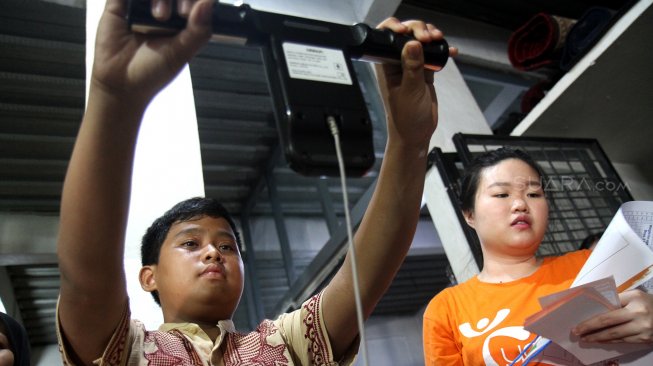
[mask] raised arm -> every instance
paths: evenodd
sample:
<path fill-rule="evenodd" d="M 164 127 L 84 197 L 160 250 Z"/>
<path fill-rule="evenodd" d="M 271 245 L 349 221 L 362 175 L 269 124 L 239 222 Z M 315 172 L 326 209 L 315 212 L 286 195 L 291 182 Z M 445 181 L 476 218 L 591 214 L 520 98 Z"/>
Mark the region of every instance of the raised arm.
<path fill-rule="evenodd" d="M 419 42 L 413 41 L 406 44 L 402 52 L 402 66 L 385 65 L 377 72 L 388 115 L 388 138 L 383 162 L 375 191 L 354 240 L 357 253 L 357 261 L 363 313 L 367 318 L 389 286 L 405 257 L 413 238 L 418 220 L 426 170 L 429 142 L 437 124 L 437 102 L 433 85 L 433 73 L 424 69 L 422 49 Z M 358 334 L 350 259 L 349 255 L 325 290 L 323 311 L 325 323 L 336 359 L 344 354 Z M 442 38 L 443 34 L 432 25 L 417 21 L 401 23 L 393 17 L 383 22 L 379 27 L 386 27 L 396 32 L 411 33 L 422 43 Z"/>
<path fill-rule="evenodd" d="M 187 28 L 173 37 L 148 37 L 131 33 L 125 20 L 126 0 L 108 0 L 98 28 L 88 104 L 75 145 L 66 176 L 62 194 L 60 228 L 57 248 L 61 278 L 59 317 L 63 332 L 76 361 L 82 364 L 89 364 L 101 355 L 119 321 L 127 301 L 127 296 L 123 265 L 124 239 L 129 201 L 132 166 L 137 135 L 144 110 L 155 94 L 169 82 L 208 39 L 210 35 L 210 16 L 212 0 L 187 3 L 192 6 Z M 158 18 L 166 18 L 170 12 L 169 5 L 163 1 L 153 12 Z M 189 13 L 189 5 L 184 12 Z"/>

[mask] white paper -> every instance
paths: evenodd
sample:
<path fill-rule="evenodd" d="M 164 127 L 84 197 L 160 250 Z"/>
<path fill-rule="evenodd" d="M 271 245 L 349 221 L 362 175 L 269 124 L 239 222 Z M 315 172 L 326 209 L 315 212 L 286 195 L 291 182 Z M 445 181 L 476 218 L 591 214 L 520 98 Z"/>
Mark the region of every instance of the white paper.
<path fill-rule="evenodd" d="M 611 276 L 593 282 L 578 286 L 539 298 L 540 305 L 542 309 L 545 309 L 553 304 L 560 299 L 561 299 L 576 291 L 577 288 L 581 287 L 590 287 L 594 289 L 610 303 L 615 308 L 622 306 L 618 297 L 615 281 L 613 277 Z"/>
<path fill-rule="evenodd" d="M 653 201 L 631 201 L 623 204 L 615 215 L 585 264 L 577 276 L 571 287 L 579 286 L 608 277 L 613 276 L 620 292 L 640 286 L 649 292 L 653 289 Z M 536 360 L 558 365 L 583 365 L 578 359 L 558 344 L 551 343 Z M 653 366 L 653 345 L 648 349 L 631 353 L 596 363 L 591 365 L 608 365 L 612 361 L 617 361 L 620 366 Z M 569 327 L 568 331 L 577 324 L 558 324 L 563 328 Z M 538 345 L 542 345 L 547 339 L 543 339 Z M 556 300 L 555 296 L 548 300 Z"/>
<path fill-rule="evenodd" d="M 291 78 L 333 83 L 349 85 L 352 85 L 352 80 L 350 76 L 344 54 L 341 50 L 315 46 L 284 42 L 282 45 L 288 71 Z"/>
<path fill-rule="evenodd" d="M 614 275 L 617 286 L 620 291 L 637 287 L 653 277 L 653 252 L 650 246 L 652 238 L 651 232 L 653 227 L 653 201 L 631 201 L 622 205 L 604 233 L 587 261 L 577 276 L 572 287 Z"/>
<path fill-rule="evenodd" d="M 551 343 L 543 352 L 543 355 L 539 358 L 533 359 L 535 361 L 558 366 L 586 366 L 570 353 L 555 343 Z M 620 366 L 649 366 L 653 365 L 653 350 L 645 350 L 618 357 L 618 358 L 606 360 L 588 365 L 591 366 L 611 366 L 616 364 Z"/>
<path fill-rule="evenodd" d="M 621 304 L 618 300 L 614 278 L 606 278 L 541 298 L 539 302 L 543 305 L 543 310 L 526 319 L 525 328 L 529 331 L 548 338 L 586 364 L 598 362 L 608 359 L 614 359 L 643 349 L 650 349 L 650 345 L 627 343 L 586 343 L 581 341 L 579 337 L 571 333 L 571 327 L 597 315 L 620 308 Z M 546 356 L 553 357 L 548 352 Z"/>

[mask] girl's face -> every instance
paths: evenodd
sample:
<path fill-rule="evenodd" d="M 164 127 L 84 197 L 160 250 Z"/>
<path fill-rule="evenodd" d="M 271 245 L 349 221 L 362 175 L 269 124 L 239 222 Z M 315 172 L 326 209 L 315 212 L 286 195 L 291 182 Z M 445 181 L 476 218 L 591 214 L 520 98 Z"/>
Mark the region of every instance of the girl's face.
<path fill-rule="evenodd" d="M 507 159 L 491 167 L 485 168 L 481 173 L 473 211 L 464 213 L 467 223 L 476 230 L 485 253 L 509 257 L 531 256 L 535 254 L 547 228 L 548 220 L 548 206 L 538 173 L 526 163 L 518 159 Z"/>

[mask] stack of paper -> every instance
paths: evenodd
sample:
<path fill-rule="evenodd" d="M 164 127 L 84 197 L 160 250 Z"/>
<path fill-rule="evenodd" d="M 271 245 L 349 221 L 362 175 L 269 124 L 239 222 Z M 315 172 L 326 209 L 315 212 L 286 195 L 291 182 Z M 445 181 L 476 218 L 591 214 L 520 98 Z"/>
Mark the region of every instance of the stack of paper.
<path fill-rule="evenodd" d="M 650 348 L 650 345 L 644 344 L 617 343 L 611 344 L 581 342 L 578 336 L 573 335 L 570 328 L 575 325 L 594 316 L 620 308 L 620 304 L 617 294 L 614 279 L 610 277 L 541 298 L 540 303 L 543 309 L 526 319 L 524 327 L 529 331 L 540 335 L 549 339 L 573 355 L 585 364 L 589 364 L 617 357 L 637 351 Z"/>
<path fill-rule="evenodd" d="M 653 366 L 653 346 L 646 344 L 612 343 L 584 343 L 571 333 L 571 329 L 583 321 L 595 316 L 621 307 L 617 293 L 643 285 L 648 288 L 653 288 L 653 202 L 643 201 L 632 201 L 622 205 L 573 283 L 572 288 L 540 299 L 542 310 L 526 319 L 524 328 L 543 337 L 530 354 L 541 352 L 552 341 L 551 346 L 546 348 L 538 359 L 561 365 L 590 364 L 606 360 L 618 360 L 619 365 Z"/>
<path fill-rule="evenodd" d="M 611 276 L 614 277 L 619 292 L 636 287 L 653 278 L 653 201 L 631 201 L 623 204 L 614 217 L 600 239 L 589 258 L 577 276 L 572 287 Z"/>

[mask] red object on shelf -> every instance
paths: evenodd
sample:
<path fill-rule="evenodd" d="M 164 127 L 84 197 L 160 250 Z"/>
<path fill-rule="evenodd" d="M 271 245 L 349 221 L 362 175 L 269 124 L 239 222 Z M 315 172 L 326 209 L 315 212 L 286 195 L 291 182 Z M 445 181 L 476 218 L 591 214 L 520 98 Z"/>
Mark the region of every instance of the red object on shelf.
<path fill-rule="evenodd" d="M 576 21 L 573 19 L 542 13 L 538 13 L 514 32 L 509 39 L 508 44 L 508 54 L 510 61 L 514 67 L 523 70 L 532 70 L 547 66 L 557 66 L 560 58 L 567 34 Z"/>

